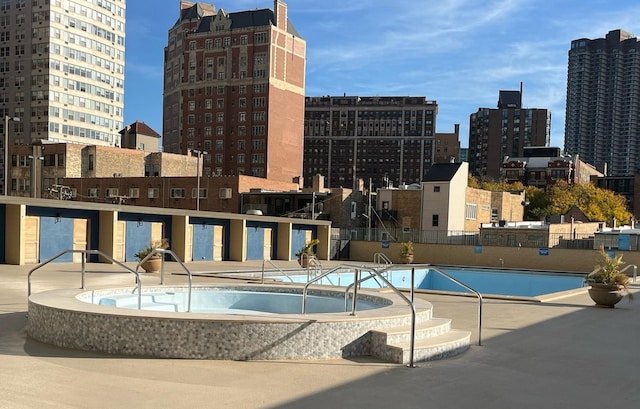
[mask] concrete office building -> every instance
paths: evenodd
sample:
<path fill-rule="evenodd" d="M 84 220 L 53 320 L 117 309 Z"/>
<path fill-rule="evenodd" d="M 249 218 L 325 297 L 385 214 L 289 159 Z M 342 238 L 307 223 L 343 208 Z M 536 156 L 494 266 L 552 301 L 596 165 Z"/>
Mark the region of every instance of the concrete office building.
<path fill-rule="evenodd" d="M 8 145 L 29 144 L 37 140 L 113 146 L 119 146 L 119 131 L 123 126 L 124 64 L 125 40 L 125 0 L 100 0 L 78 1 L 46 0 L 0 0 L 0 113 L 3 118 L 2 129 Z"/>
<path fill-rule="evenodd" d="M 565 153 L 572 155 L 579 154 L 582 160 L 592 164 L 609 176 L 632 176 L 640 169 L 640 79 L 640 42 L 633 34 L 620 30 L 612 30 L 604 38 L 592 39 L 583 38 L 572 41 L 568 56 L 568 66 L 565 133 Z"/>
<path fill-rule="evenodd" d="M 304 185 L 310 185 L 314 176 L 318 174 L 326 175 L 327 187 L 333 188 L 342 187 L 359 190 L 359 179 L 367 186 L 370 179 L 374 188 L 420 182 L 433 164 L 438 154 L 450 161 L 450 157 L 456 155 L 459 148 L 457 125 L 453 134 L 443 134 L 439 144 L 436 133 L 437 102 L 428 100 L 424 97 L 391 96 L 381 97 L 343 96 L 307 97 L 305 103 Z"/>
<path fill-rule="evenodd" d="M 522 108 L 522 89 L 518 91 L 500 91 L 499 95 L 498 108 L 481 108 L 470 116 L 468 158 L 470 172 L 475 176 L 499 179 L 502 164 L 506 157 L 523 157 L 523 148 L 535 146 L 548 146 L 550 142 L 551 113 L 548 109 L 530 108 Z"/>
<path fill-rule="evenodd" d="M 169 31 L 164 61 L 163 151 L 186 154 L 191 150 L 204 157 L 204 175 L 248 175 L 289 182 L 302 171 L 306 44 L 288 19 L 286 3 L 276 0 L 273 9 L 260 9 L 237 12 L 216 11 L 213 5 L 181 1 L 179 19 Z"/>

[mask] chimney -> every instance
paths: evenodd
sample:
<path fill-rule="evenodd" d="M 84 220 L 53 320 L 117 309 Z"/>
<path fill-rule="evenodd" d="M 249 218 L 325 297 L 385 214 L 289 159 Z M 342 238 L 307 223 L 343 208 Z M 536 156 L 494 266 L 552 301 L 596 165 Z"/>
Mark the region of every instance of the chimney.
<path fill-rule="evenodd" d="M 287 29 L 287 4 L 282 1 L 278 0 L 274 0 L 274 9 L 275 23 L 276 27 L 284 31 L 288 30 Z"/>

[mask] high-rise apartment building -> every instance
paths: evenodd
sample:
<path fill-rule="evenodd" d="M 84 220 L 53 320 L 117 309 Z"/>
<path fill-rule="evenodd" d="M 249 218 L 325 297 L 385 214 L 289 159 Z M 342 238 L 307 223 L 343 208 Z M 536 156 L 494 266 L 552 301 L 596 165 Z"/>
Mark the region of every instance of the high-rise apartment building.
<path fill-rule="evenodd" d="M 583 38 L 572 41 L 568 57 L 568 68 L 565 131 L 565 153 L 572 155 L 579 154 L 582 160 L 595 166 L 607 175 L 616 176 L 634 175 L 640 168 L 640 85 L 640 42 L 633 34 L 620 30 L 612 30 L 604 38 L 592 39 Z"/>
<path fill-rule="evenodd" d="M 522 108 L 522 90 L 518 91 L 500 91 L 499 95 L 498 108 L 480 108 L 477 112 L 470 115 L 469 139 L 468 152 L 469 170 L 475 176 L 499 179 L 503 161 L 509 157 L 522 157 L 524 147 L 548 146 L 550 142 L 551 113 L 548 109 L 530 108 Z"/>
<path fill-rule="evenodd" d="M 29 143 L 39 140 L 101 145 L 119 145 L 119 132 L 123 127 L 125 27 L 125 0 L 0 0 L 0 113 L 3 119 L 1 127 L 8 145 Z M 3 166 L 2 182 L 5 179 Z"/>
<path fill-rule="evenodd" d="M 456 126 L 453 139 L 450 134 L 443 134 L 443 140 L 438 145 L 435 131 L 438 106 L 436 101 L 430 101 L 423 97 L 389 96 L 383 97 L 343 96 L 307 97 L 305 103 L 304 186 L 310 185 L 315 174 L 321 174 L 326 177 L 327 185 L 332 188 L 343 187 L 359 190 L 358 181 L 362 179 L 367 187 L 370 179 L 374 188 L 421 182 L 433 163 L 437 154 L 445 155 L 448 163 L 451 155 L 455 156 L 459 147 Z"/>
<path fill-rule="evenodd" d="M 213 5 L 180 1 L 180 18 L 169 31 L 164 61 L 163 151 L 186 154 L 191 150 L 198 150 L 204 157 L 204 175 L 248 175 L 289 182 L 302 173 L 306 44 L 288 19 L 286 3 L 276 0 L 273 9 L 260 9 L 237 12 L 216 11 Z"/>

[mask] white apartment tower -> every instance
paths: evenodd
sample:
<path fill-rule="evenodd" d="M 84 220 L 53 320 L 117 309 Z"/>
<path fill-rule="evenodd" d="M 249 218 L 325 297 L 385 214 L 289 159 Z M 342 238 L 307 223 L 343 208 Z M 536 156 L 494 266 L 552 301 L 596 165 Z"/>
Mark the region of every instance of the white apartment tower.
<path fill-rule="evenodd" d="M 1 124 L 4 138 L 8 139 L 7 145 L 31 143 L 38 140 L 86 144 L 120 146 L 119 132 L 123 127 L 125 32 L 125 0 L 0 0 L 0 113 L 4 120 Z M 4 170 L 1 178 L 4 183 Z"/>

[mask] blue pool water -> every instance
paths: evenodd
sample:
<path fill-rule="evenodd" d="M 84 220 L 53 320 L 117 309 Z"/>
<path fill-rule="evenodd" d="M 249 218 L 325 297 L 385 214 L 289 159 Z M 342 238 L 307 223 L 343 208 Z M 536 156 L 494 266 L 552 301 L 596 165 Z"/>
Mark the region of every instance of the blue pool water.
<path fill-rule="evenodd" d="M 302 295 L 298 293 L 259 291 L 245 291 L 234 289 L 209 288 L 193 288 L 191 304 L 191 312 L 198 313 L 237 314 L 300 314 L 302 307 Z M 174 291 L 163 289 L 147 292 L 143 291 L 141 298 L 141 309 L 148 310 L 178 312 L 183 312 L 187 310 L 187 294 L 185 290 Z M 337 296 L 327 296 L 307 295 L 306 313 L 337 313 L 345 311 L 345 302 L 343 297 Z M 111 307 L 138 309 L 138 299 L 137 294 L 115 292 L 101 294 L 88 302 Z M 358 300 L 358 310 L 365 310 L 383 307 L 385 305 L 366 300 Z"/>
<path fill-rule="evenodd" d="M 584 275 L 571 273 L 559 273 L 506 270 L 495 270 L 475 268 L 436 267 L 439 269 L 484 295 L 493 295 L 535 297 L 547 294 L 571 290 L 583 287 Z M 417 289 L 459 292 L 468 292 L 466 289 L 438 273 L 424 269 L 415 269 L 414 281 Z M 405 271 L 393 271 L 385 274 L 385 278 L 398 288 L 410 288 L 411 277 L 410 270 Z M 354 273 L 331 274 L 319 284 L 346 286 L 353 283 Z M 380 286 L 374 279 L 370 279 L 362 284 L 362 287 L 375 288 Z M 306 276 L 294 276 L 294 282 L 306 282 Z"/>

